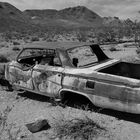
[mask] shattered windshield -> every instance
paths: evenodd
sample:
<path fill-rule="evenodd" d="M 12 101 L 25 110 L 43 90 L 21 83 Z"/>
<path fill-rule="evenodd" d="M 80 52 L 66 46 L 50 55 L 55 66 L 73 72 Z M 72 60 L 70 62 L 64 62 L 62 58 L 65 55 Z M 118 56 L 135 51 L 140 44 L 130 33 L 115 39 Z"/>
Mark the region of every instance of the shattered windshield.
<path fill-rule="evenodd" d="M 98 62 L 97 56 L 94 54 L 89 46 L 81 46 L 83 47 L 78 47 L 71 49 L 67 51 L 72 63 L 74 63 L 74 66 L 79 67 L 87 66 L 88 65 Z M 78 64 L 75 64 L 76 63 Z"/>

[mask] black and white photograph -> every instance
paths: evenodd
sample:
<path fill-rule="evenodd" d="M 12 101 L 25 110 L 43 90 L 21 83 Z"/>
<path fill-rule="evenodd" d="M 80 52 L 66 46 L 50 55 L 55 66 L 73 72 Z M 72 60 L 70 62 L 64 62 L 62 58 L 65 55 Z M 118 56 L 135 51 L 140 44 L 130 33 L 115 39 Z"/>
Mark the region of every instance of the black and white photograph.
<path fill-rule="evenodd" d="M 0 140 L 140 140 L 140 0 L 0 0 Z"/>

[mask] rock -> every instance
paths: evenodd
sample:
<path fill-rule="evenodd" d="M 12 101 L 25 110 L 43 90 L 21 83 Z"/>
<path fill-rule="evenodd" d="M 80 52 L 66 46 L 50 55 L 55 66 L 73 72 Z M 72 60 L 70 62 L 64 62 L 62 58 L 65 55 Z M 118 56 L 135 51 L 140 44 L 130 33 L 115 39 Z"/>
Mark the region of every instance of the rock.
<path fill-rule="evenodd" d="M 26 125 L 26 126 L 30 132 L 34 133 L 38 132 L 42 130 L 46 130 L 50 128 L 51 127 L 48 122 L 47 120 L 43 119 L 39 120 L 38 120 L 34 122 L 27 124 Z"/>

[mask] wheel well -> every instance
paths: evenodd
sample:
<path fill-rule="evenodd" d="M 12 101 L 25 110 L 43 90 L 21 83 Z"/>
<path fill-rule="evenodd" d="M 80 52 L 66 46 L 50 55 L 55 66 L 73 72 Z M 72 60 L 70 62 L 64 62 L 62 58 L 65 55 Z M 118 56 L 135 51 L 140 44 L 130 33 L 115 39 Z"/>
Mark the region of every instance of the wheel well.
<path fill-rule="evenodd" d="M 67 100 L 71 100 L 71 102 L 75 103 L 73 102 L 77 102 L 82 104 L 86 104 L 84 105 L 89 104 L 93 105 L 93 104 L 88 97 L 85 96 L 75 92 L 67 91 L 63 91 L 59 94 L 61 95 L 62 102 L 66 102 Z"/>

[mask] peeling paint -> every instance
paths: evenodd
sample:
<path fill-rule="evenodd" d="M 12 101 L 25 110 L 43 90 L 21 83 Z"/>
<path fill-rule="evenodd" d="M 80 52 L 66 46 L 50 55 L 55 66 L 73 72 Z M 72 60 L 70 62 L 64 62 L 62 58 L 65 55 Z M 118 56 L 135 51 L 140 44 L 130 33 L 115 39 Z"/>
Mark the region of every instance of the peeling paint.
<path fill-rule="evenodd" d="M 15 67 L 11 66 L 9 69 L 9 80 L 12 84 L 13 82 L 13 85 L 18 85 L 22 87 L 22 86 L 30 89 L 33 89 L 33 87 L 31 79 L 31 72 L 32 74 L 31 70 L 25 71 L 24 71 L 20 68 Z"/>

